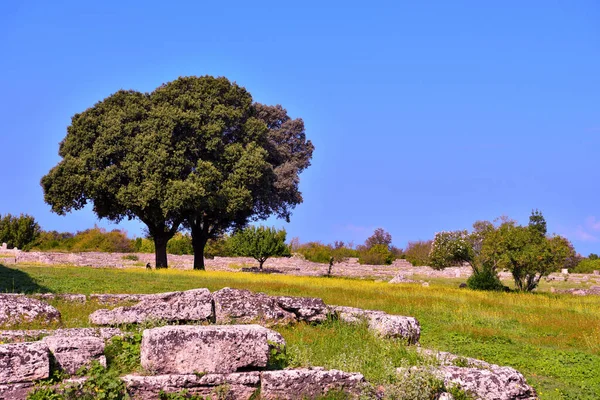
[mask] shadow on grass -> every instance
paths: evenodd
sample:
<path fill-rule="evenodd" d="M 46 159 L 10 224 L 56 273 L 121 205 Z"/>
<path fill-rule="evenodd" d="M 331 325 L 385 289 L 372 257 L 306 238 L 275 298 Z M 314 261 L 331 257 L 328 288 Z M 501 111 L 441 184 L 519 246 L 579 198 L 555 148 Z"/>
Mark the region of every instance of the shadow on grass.
<path fill-rule="evenodd" d="M 0 264 L 0 293 L 49 293 L 50 289 L 40 285 L 26 273 L 17 269 L 10 268 Z"/>

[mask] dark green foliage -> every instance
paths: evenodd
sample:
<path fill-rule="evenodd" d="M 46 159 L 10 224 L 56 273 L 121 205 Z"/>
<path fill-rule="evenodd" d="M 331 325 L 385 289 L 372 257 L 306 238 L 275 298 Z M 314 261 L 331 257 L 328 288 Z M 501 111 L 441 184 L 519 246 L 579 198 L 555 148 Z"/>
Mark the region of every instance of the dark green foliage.
<path fill-rule="evenodd" d="M 234 254 L 238 256 L 242 256 L 251 257 L 258 261 L 261 269 L 265 261 L 269 258 L 275 256 L 289 256 L 290 252 L 289 247 L 285 244 L 286 236 L 286 231 L 262 226 L 258 227 L 250 226 L 235 233 L 230 240 L 231 248 Z"/>
<path fill-rule="evenodd" d="M 192 239 L 189 234 L 183 234 L 178 232 L 168 241 L 167 246 L 167 254 L 183 255 L 187 254 L 188 255 L 193 254 Z"/>
<path fill-rule="evenodd" d="M 83 112 L 74 116 L 59 150 L 62 160 L 41 181 L 46 201 L 56 213 L 61 214 L 80 209 L 90 201 L 98 217 L 115 221 L 136 218 L 145 223 L 154 241 L 157 267 L 167 267 L 167 244 L 184 222 L 191 231 L 195 257 L 194 268 L 203 269 L 203 250 L 208 239 L 216 237 L 231 228 L 243 226 L 253 219 L 264 219 L 273 214 L 288 219 L 292 208 L 302 201 L 298 176 L 310 163 L 313 147 L 305 138 L 303 121 L 290 119 L 283 108 L 253 104 L 251 95 L 243 88 L 224 78 L 204 77 L 183 77 L 163 85 L 150 93 L 121 90 Z"/>
<path fill-rule="evenodd" d="M 229 237 L 227 234 L 214 238 L 208 240 L 204 250 L 204 255 L 206 258 L 223 257 L 230 257 L 234 255 L 229 242 Z"/>
<path fill-rule="evenodd" d="M 596 270 L 600 270 L 600 259 L 596 259 L 588 258 L 589 259 L 584 259 L 580 261 L 577 265 L 571 272 L 578 273 L 584 273 L 588 274 L 592 273 Z"/>
<path fill-rule="evenodd" d="M 192 394 L 187 390 L 183 390 L 178 392 L 170 393 L 160 390 L 158 400 L 205 400 L 204 396 Z"/>
<path fill-rule="evenodd" d="M 39 236 L 41 232 L 40 226 L 31 215 L 23 214 L 17 217 L 7 213 L 3 218 L 0 214 L 0 243 L 7 243 L 8 248 L 18 248 L 24 250 L 29 250 Z"/>
<path fill-rule="evenodd" d="M 404 258 L 410 262 L 411 262 L 413 266 L 427 266 L 431 264 L 429 255 L 431 250 L 432 241 L 430 240 L 426 241 L 421 240 L 409 242 L 404 252 Z"/>
<path fill-rule="evenodd" d="M 599 259 L 599 256 L 598 255 L 594 253 L 590 253 L 588 257 L 591 260 L 595 260 Z"/>
<path fill-rule="evenodd" d="M 529 218 L 529 226 L 531 230 L 535 232 L 539 235 L 545 237 L 547 233 L 547 225 L 545 219 L 540 211 L 536 209 L 532 211 L 532 213 Z"/>
<path fill-rule="evenodd" d="M 115 229 L 109 232 L 102 228 L 94 227 L 94 228 L 78 232 L 74 235 L 70 233 L 60 233 L 55 231 L 47 232 L 42 232 L 37 241 L 34 243 L 33 248 L 39 250 L 46 251 L 85 252 L 91 251 L 108 252 L 119 252 L 126 253 L 135 251 L 135 242 L 128 238 L 125 231 Z"/>
<path fill-rule="evenodd" d="M 504 286 L 500 280 L 496 272 L 489 268 L 483 268 L 480 270 L 475 272 L 469 277 L 467 281 L 467 285 L 470 289 L 477 290 L 502 291 L 504 290 Z"/>
<path fill-rule="evenodd" d="M 333 245 L 329 244 L 324 244 L 320 242 L 310 242 L 298 245 L 295 251 L 303 256 L 307 260 L 320 263 L 329 264 L 331 257 L 334 257 L 334 262 L 340 262 L 343 258 L 359 257 L 359 251 L 348 247 L 347 247 L 344 242 L 336 241 Z"/>

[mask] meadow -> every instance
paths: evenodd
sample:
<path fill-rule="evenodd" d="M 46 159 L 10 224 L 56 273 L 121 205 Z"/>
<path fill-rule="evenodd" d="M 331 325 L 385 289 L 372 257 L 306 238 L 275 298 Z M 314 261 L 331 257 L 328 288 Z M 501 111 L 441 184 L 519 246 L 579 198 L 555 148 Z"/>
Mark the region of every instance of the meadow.
<path fill-rule="evenodd" d="M 498 364 L 511 366 L 521 371 L 536 389 L 541 399 L 600 399 L 600 297 L 584 297 L 547 293 L 515 293 L 479 292 L 435 282 L 428 287 L 414 284 L 391 284 L 365 279 L 355 279 L 199 271 L 123 269 L 24 265 L 5 267 L 0 265 L 0 292 L 107 293 L 152 293 L 204 287 L 214 291 L 224 287 L 242 288 L 277 295 L 321 297 L 326 303 L 381 310 L 394 314 L 414 316 L 420 321 L 422 328 L 421 343 L 423 347 L 441 350 Z M 300 326 L 278 328 L 287 340 L 292 365 L 317 365 L 362 373 L 373 382 L 384 382 L 398 365 L 419 363 L 415 352 L 398 342 L 381 340 L 370 336 L 365 327 L 351 327 L 331 322 L 320 326 Z M 52 300 L 63 316 L 62 327 L 88 327 L 87 315 L 101 306 L 92 302 L 82 305 Z"/>

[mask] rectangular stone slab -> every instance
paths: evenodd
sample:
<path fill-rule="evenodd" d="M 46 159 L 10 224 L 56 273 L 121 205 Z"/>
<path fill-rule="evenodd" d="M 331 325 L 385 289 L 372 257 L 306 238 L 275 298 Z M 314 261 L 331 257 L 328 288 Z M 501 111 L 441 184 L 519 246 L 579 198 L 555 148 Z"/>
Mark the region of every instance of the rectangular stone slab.
<path fill-rule="evenodd" d="M 145 330 L 143 336 L 141 347 L 141 366 L 154 374 L 191 374 L 200 372 L 211 373 L 230 373 L 242 370 L 262 368 L 266 367 L 269 355 L 268 334 L 268 329 L 255 325 L 215 325 L 211 326 L 167 326 Z"/>
<path fill-rule="evenodd" d="M 43 342 L 26 342 L 24 343 L 17 343 L 0 345 L 0 384 L 4 384 L 22 382 L 29 382 L 49 377 L 50 367 L 48 347 Z"/>

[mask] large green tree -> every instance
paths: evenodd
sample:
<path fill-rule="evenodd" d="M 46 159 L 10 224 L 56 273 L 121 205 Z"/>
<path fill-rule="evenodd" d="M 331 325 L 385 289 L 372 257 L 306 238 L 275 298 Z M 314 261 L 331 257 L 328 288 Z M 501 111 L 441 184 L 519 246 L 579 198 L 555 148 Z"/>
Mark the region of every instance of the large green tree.
<path fill-rule="evenodd" d="M 0 214 L 0 243 L 7 243 L 8 248 L 17 248 L 27 250 L 32 246 L 41 233 L 41 229 L 39 225 L 31 215 L 23 214 L 17 217 L 7 213 L 3 218 Z"/>
<path fill-rule="evenodd" d="M 302 120 L 291 120 L 282 107 L 268 107 L 253 103 L 251 95 L 243 88 L 225 78 L 201 77 L 184 77 L 163 85 L 150 93 L 119 91 L 80 114 L 75 115 L 59 150 L 62 161 L 41 180 L 46 202 L 59 214 L 82 208 L 90 201 L 98 217 L 115 221 L 136 218 L 146 224 L 155 243 L 156 267 L 167 267 L 166 243 L 184 223 L 191 231 L 195 255 L 194 268 L 203 268 L 203 250 L 207 240 L 231 228 L 244 226 L 252 219 L 265 218 L 273 214 L 287 219 L 293 207 L 302 201 L 298 186 L 298 174 L 309 165 L 313 147 L 304 137 Z"/>

